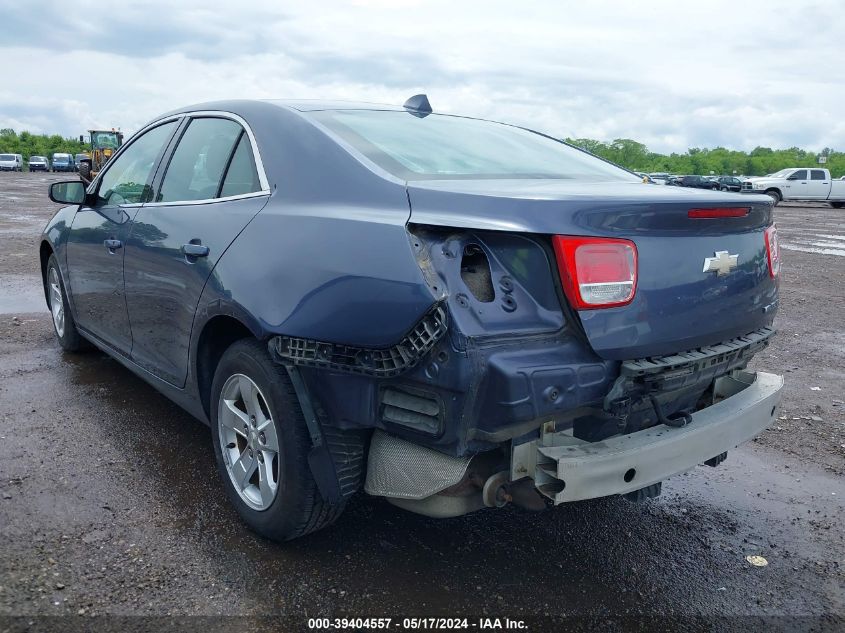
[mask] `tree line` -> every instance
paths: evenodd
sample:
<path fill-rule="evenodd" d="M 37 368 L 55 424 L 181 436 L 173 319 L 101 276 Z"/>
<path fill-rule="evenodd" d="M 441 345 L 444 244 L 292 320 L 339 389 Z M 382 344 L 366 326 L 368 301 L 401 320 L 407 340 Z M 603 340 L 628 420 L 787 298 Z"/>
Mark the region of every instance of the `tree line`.
<path fill-rule="evenodd" d="M 85 143 L 80 143 L 78 138 L 66 138 L 59 135 L 34 134 L 24 131 L 17 133 L 12 128 L 0 129 L 0 153 L 6 153 L 21 154 L 26 162 L 31 155 L 51 157 L 55 153 L 64 153 L 75 154 L 87 152 L 90 147 Z"/>
<path fill-rule="evenodd" d="M 567 142 L 634 171 L 650 173 L 661 172 L 676 174 L 703 174 L 758 176 L 774 172 L 787 167 L 808 167 L 819 165 L 819 156 L 826 156 L 826 163 L 820 166 L 827 167 L 835 178 L 845 175 L 845 153 L 826 148 L 819 153 L 807 151 L 799 148 L 777 149 L 758 147 L 748 152 L 717 147 L 712 149 L 692 148 L 683 153 L 662 154 L 649 151 L 646 145 L 630 139 L 616 139 L 609 143 L 585 138 L 566 138 Z M 74 154 L 88 151 L 88 145 L 80 142 L 78 138 L 66 138 L 59 135 L 34 134 L 24 131 L 17 133 L 12 129 L 0 129 L 0 153 L 20 153 L 26 162 L 31 155 L 50 156 L 57 152 Z"/>
<path fill-rule="evenodd" d="M 617 139 L 609 143 L 584 138 L 574 139 L 567 138 L 567 142 L 634 171 L 649 173 L 662 172 L 687 175 L 727 175 L 762 176 L 788 167 L 809 167 L 816 166 L 829 169 L 834 179 L 845 174 L 845 153 L 826 148 L 820 152 L 811 152 L 795 147 L 784 149 L 774 149 L 766 147 L 758 147 L 748 152 L 717 147 L 712 149 L 692 148 L 683 153 L 662 154 L 649 151 L 644 144 L 628 139 Z M 825 156 L 826 162 L 820 164 L 818 156 Z"/>

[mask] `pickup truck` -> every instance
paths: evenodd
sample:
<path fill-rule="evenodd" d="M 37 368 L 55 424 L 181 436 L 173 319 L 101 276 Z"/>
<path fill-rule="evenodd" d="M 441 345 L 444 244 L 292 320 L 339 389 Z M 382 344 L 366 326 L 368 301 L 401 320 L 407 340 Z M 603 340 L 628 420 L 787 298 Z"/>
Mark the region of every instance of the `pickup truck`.
<path fill-rule="evenodd" d="M 742 193 L 765 194 L 770 196 L 776 205 L 782 200 L 797 201 L 828 201 L 833 208 L 842 208 L 845 203 L 845 182 L 832 179 L 829 170 L 818 168 L 787 168 L 766 176 L 750 178 L 743 182 Z"/>
<path fill-rule="evenodd" d="M 45 228 L 40 246 L 44 290 L 59 345 L 70 353 L 97 346 L 211 427 L 210 438 L 225 491 L 247 525 L 269 538 L 288 541 L 337 520 L 348 498 L 360 489 L 410 511 L 441 518 L 511 504 L 530 510 L 615 494 L 637 501 L 658 495 L 661 481 L 702 464 L 717 466 L 729 450 L 759 434 L 777 418 L 783 380 L 775 374 L 748 369 L 748 361 L 769 342 L 778 302 L 779 251 L 770 197 L 651 185 L 627 171 L 543 134 L 496 122 L 434 113 L 425 97 L 416 95 L 403 106 L 340 103 L 228 101 L 184 107 L 156 119 L 133 136 L 86 188 L 79 180 L 51 183 L 51 200 L 65 204 Z"/>

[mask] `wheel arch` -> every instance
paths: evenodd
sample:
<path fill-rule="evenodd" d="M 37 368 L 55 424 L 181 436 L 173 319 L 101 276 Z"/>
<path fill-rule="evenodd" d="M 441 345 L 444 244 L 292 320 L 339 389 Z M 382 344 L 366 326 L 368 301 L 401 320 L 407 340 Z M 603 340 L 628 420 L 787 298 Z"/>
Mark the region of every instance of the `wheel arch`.
<path fill-rule="evenodd" d="M 771 193 L 776 193 L 780 201 L 784 200 L 783 199 L 783 195 L 781 191 L 778 187 L 770 187 L 766 189 L 764 193 L 767 195 L 771 195 Z"/>
<path fill-rule="evenodd" d="M 239 319 L 230 315 L 216 315 L 209 319 L 204 325 L 198 337 L 195 358 L 195 373 L 199 398 L 208 420 L 211 420 L 210 399 L 212 384 L 216 370 L 222 356 L 229 347 L 237 341 L 247 338 L 257 339 L 253 331 Z"/>
<path fill-rule="evenodd" d="M 42 286 L 46 301 L 49 308 L 49 298 L 46 279 L 47 279 L 47 270 L 49 258 L 56 252 L 48 240 L 44 239 L 40 242 L 39 251 L 39 257 L 41 269 Z"/>

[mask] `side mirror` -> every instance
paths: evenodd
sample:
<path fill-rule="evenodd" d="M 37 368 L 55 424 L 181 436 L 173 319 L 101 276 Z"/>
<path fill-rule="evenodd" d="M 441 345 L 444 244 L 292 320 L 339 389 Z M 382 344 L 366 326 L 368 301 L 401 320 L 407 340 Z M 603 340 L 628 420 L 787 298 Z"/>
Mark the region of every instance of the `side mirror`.
<path fill-rule="evenodd" d="M 79 181 L 62 181 L 51 184 L 49 190 L 49 197 L 51 201 L 63 204 L 84 204 L 86 193 L 85 185 Z"/>

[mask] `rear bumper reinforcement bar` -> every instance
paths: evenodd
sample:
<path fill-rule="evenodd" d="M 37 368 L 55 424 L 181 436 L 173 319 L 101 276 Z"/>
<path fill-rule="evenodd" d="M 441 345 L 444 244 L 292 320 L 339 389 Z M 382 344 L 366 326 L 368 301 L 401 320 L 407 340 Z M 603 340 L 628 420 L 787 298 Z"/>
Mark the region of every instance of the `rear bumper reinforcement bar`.
<path fill-rule="evenodd" d="M 772 423 L 781 398 L 783 378 L 773 374 L 735 371 L 732 375 L 718 378 L 714 388 L 715 404 L 693 413 L 691 423 L 681 428 L 659 425 L 631 434 L 616 436 L 594 443 L 584 442 L 564 433 L 546 433 L 536 446 L 536 463 L 533 474 L 536 487 L 556 504 L 632 492 L 686 471 L 756 436 Z"/>

